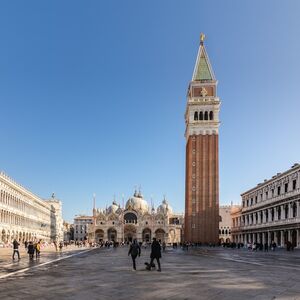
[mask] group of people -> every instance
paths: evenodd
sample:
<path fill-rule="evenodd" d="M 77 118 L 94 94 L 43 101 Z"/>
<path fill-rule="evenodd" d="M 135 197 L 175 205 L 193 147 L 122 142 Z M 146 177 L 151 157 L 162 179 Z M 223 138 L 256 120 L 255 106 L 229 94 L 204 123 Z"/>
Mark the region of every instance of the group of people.
<path fill-rule="evenodd" d="M 156 260 L 158 267 L 157 271 L 161 273 L 161 266 L 160 262 L 161 254 L 161 247 L 160 243 L 155 239 L 157 238 L 153 238 L 153 242 L 151 244 L 150 263 L 146 262 L 145 261 L 146 269 L 149 271 L 155 267 L 154 262 L 154 260 Z M 136 239 L 135 239 L 132 244 L 131 244 L 128 252 L 128 256 L 131 255 L 133 266 L 133 270 L 136 271 L 136 258 L 141 255 L 141 247 L 138 243 Z M 163 247 L 165 248 L 165 243 L 163 243 Z"/>
<path fill-rule="evenodd" d="M 30 260 L 33 260 L 35 255 L 36 259 L 40 257 L 42 245 L 42 241 L 40 240 L 36 242 L 30 241 L 25 241 L 24 244 L 25 250 L 26 250 Z M 12 259 L 15 260 L 16 255 L 17 257 L 18 261 L 19 260 L 21 259 L 20 254 L 20 250 L 19 252 L 20 246 L 20 244 L 15 238 L 12 243 L 13 249 Z M 62 248 L 64 247 L 64 243 L 62 242 L 58 243 L 54 242 L 54 246 L 56 250 L 62 252 Z"/>
<path fill-rule="evenodd" d="M 24 242 L 25 248 L 26 249 L 29 256 L 30 261 L 31 260 L 34 258 L 34 253 L 36 256 L 36 258 L 40 257 L 41 247 L 41 241 L 34 243 L 32 241 L 28 242 L 26 241 Z M 15 255 L 17 255 L 19 261 L 20 259 L 20 254 L 19 249 L 20 243 L 15 239 L 14 238 L 13 245 L 13 252 L 12 259 L 15 260 Z"/>

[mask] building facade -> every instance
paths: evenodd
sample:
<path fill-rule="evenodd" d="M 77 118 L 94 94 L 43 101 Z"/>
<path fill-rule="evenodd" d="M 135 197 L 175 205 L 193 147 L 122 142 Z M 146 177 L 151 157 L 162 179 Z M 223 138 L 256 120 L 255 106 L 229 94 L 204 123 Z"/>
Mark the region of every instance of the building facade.
<path fill-rule="evenodd" d="M 234 242 L 249 243 L 269 243 L 274 242 L 278 245 L 284 247 L 288 241 L 295 247 L 300 247 L 300 164 L 294 164 L 289 170 L 278 174 L 260 184 L 241 195 L 242 199 L 242 207 L 232 212 L 232 234 Z"/>
<path fill-rule="evenodd" d="M 63 241 L 68 242 L 73 241 L 74 239 L 74 228 L 73 224 L 67 223 L 69 222 L 63 222 L 63 237 L 64 235 Z"/>
<path fill-rule="evenodd" d="M 155 237 L 159 240 L 164 241 L 167 243 L 180 243 L 182 234 L 183 214 L 174 214 L 171 207 L 165 198 L 155 211 L 154 207 L 150 208 L 147 202 L 140 193 L 135 192 L 133 196 L 128 199 L 124 208 L 123 208 L 114 201 L 107 209 L 93 209 L 93 226 L 90 227 L 89 234 L 89 240 L 96 242 L 106 241 L 125 242 L 130 242 L 135 239 L 139 242 L 150 242 L 153 237 Z"/>
<path fill-rule="evenodd" d="M 88 239 L 88 231 L 91 226 L 92 226 L 93 222 L 93 217 L 91 216 L 79 215 L 81 216 L 76 216 L 74 219 L 74 241 L 84 241 Z"/>
<path fill-rule="evenodd" d="M 220 244 L 233 242 L 232 241 L 231 234 L 231 223 L 232 225 L 231 215 L 232 205 L 226 205 L 224 206 L 220 206 L 219 211 L 219 242 Z"/>
<path fill-rule="evenodd" d="M 204 35 L 201 35 L 201 40 L 193 75 L 192 80 L 189 85 L 187 95 L 187 104 L 185 116 L 186 126 L 186 179 L 185 202 L 185 228 L 184 237 L 186 241 L 206 243 L 219 243 L 219 168 L 218 141 L 219 119 L 220 101 L 217 95 L 217 81 L 214 75 L 204 44 Z"/>
<path fill-rule="evenodd" d="M 1 171 L 0 176 L 0 241 L 3 243 L 10 243 L 14 238 L 21 242 L 41 239 L 45 241 L 57 241 L 61 240 L 63 236 L 62 215 L 62 209 L 61 202 L 53 196 L 51 199 L 47 200 L 42 199 L 30 191 L 14 181 Z"/>

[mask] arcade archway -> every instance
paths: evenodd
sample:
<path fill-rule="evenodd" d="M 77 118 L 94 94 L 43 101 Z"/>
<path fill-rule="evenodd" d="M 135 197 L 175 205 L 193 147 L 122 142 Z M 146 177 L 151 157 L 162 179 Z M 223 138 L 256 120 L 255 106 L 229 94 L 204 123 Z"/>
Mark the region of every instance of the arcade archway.
<path fill-rule="evenodd" d="M 150 242 L 151 240 L 151 230 L 149 228 L 145 228 L 142 233 L 142 240 L 145 242 Z"/>
<path fill-rule="evenodd" d="M 117 239 L 117 232 L 115 228 L 109 228 L 107 233 L 108 239 L 108 241 L 116 241 Z"/>
<path fill-rule="evenodd" d="M 124 238 L 125 242 L 132 242 L 135 238 L 136 240 L 136 229 L 134 225 L 128 224 L 129 225 L 125 225 L 124 230 Z"/>
<path fill-rule="evenodd" d="M 104 231 L 101 229 L 97 229 L 95 232 L 95 240 L 96 242 L 100 242 L 104 240 Z"/>
<path fill-rule="evenodd" d="M 162 229 L 157 229 L 155 232 L 155 236 L 158 241 L 164 242 L 165 240 L 165 231 Z"/>

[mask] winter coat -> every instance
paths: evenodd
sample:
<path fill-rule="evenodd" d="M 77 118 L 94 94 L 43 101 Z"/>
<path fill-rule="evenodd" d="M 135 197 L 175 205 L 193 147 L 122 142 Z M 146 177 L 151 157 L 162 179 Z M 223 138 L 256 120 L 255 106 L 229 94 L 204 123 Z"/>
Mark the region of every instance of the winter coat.
<path fill-rule="evenodd" d="M 132 256 L 136 256 L 139 255 L 140 257 L 141 250 L 140 246 L 138 245 L 140 244 L 134 243 L 130 245 L 130 249 L 129 250 L 128 255 L 131 254 Z"/>
<path fill-rule="evenodd" d="M 151 252 L 150 256 L 151 260 L 153 258 L 161 258 L 161 247 L 159 242 L 157 241 L 153 241 L 151 245 Z"/>
<path fill-rule="evenodd" d="M 29 244 L 28 247 L 28 254 L 34 254 L 35 251 L 34 246 L 33 244 Z"/>

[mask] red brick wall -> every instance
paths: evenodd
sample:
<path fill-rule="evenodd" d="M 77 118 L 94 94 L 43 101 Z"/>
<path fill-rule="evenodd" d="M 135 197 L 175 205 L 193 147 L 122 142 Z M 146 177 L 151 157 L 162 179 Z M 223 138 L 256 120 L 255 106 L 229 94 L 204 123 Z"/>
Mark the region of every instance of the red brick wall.
<path fill-rule="evenodd" d="M 219 219 L 219 188 L 218 135 L 195 135 L 189 137 L 186 148 L 186 185 L 185 208 L 185 230 L 184 239 L 191 242 L 214 243 L 218 243 Z M 195 229 L 192 228 L 192 224 L 195 224 Z M 194 204 L 191 199 L 196 199 Z M 196 191 L 193 191 L 193 187 L 195 187 Z M 195 166 L 193 166 L 193 162 L 195 162 Z M 192 215 L 194 211 L 195 216 Z"/>

